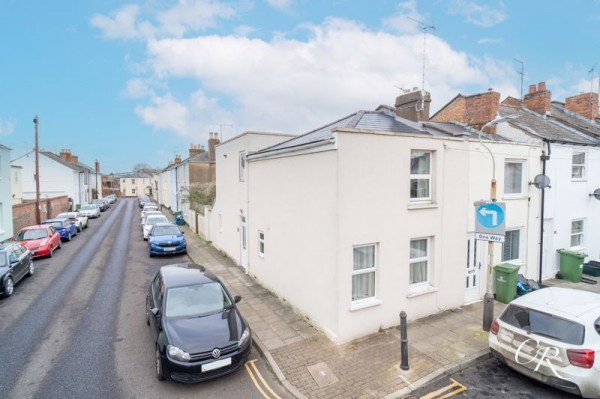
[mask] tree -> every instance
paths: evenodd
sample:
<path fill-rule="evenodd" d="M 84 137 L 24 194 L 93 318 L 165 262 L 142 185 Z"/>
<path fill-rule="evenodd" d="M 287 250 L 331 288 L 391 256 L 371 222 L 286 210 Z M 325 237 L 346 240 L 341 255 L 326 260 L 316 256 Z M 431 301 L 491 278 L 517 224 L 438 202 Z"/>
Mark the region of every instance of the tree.
<path fill-rule="evenodd" d="M 200 206 L 203 205 L 213 206 L 216 196 L 216 188 L 215 183 L 204 183 L 200 184 L 196 183 L 191 185 L 186 189 L 182 189 L 182 195 L 183 193 L 182 202 L 189 202 L 191 208 L 196 211 L 199 211 Z"/>

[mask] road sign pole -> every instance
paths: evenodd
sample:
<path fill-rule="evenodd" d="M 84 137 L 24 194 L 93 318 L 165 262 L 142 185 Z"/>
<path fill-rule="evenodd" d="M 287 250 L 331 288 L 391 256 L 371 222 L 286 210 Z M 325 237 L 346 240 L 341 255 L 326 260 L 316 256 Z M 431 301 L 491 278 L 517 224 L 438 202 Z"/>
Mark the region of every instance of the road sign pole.
<path fill-rule="evenodd" d="M 494 309 L 493 282 L 493 272 L 494 246 L 494 241 L 488 241 L 488 274 L 486 292 L 484 296 L 483 321 L 483 330 L 489 333 L 493 318 Z M 496 181 L 494 177 L 491 182 L 490 195 L 492 202 L 496 202 Z"/>

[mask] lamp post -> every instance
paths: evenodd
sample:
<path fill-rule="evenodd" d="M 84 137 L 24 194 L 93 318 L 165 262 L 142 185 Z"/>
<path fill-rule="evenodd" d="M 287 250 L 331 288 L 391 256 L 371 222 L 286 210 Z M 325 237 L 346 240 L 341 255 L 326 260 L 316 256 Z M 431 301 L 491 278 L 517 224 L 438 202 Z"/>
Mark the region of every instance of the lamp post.
<path fill-rule="evenodd" d="M 494 241 L 488 241 L 488 273 L 486 283 L 486 292 L 484 296 L 483 319 L 483 331 L 489 331 L 493 320 L 494 307 L 493 280 L 493 275 L 492 271 L 494 259 Z M 517 115 L 510 115 L 505 117 L 498 117 L 486 123 L 479 131 L 479 142 L 489 153 L 492 159 L 492 164 L 493 168 L 492 173 L 492 178 L 490 186 L 490 198 L 491 202 L 496 202 L 496 176 L 495 159 L 493 154 L 489 147 L 484 144 L 481 138 L 481 134 L 484 129 L 513 118 Z"/>
<path fill-rule="evenodd" d="M 39 119 L 37 115 L 33 117 L 33 121 L 35 128 L 35 173 L 36 195 L 36 220 L 37 224 L 41 224 L 40 203 L 40 185 L 39 180 L 40 182 L 39 175 L 39 156 L 38 133 L 38 129 Z"/>

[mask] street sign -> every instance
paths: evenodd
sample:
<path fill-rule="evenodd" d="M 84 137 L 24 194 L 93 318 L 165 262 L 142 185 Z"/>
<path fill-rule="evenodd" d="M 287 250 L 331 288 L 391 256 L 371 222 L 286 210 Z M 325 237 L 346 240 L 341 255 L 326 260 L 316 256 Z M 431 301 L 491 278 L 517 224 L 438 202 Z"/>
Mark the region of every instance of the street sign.
<path fill-rule="evenodd" d="M 500 236 L 504 237 L 505 233 L 505 204 L 498 202 L 490 202 L 492 203 L 478 204 L 475 207 L 476 216 L 475 233 L 479 233 L 488 236 L 492 239 L 480 238 L 479 239 L 490 241 L 502 242 L 505 240 L 499 241 L 496 237 Z M 497 236 L 494 238 L 491 236 Z"/>
<path fill-rule="evenodd" d="M 480 240 L 486 241 L 490 241 L 504 243 L 505 241 L 505 236 L 503 235 L 496 235 L 480 233 L 475 233 L 475 239 Z"/>

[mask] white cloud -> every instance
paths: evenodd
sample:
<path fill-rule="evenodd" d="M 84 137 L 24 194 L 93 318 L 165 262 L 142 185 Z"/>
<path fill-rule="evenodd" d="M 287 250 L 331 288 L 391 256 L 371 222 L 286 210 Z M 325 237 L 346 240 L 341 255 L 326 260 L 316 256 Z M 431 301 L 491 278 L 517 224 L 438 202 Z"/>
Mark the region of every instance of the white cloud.
<path fill-rule="evenodd" d="M 493 45 L 500 44 L 504 41 L 503 40 L 502 38 L 480 38 L 477 43 L 483 45 Z"/>
<path fill-rule="evenodd" d="M 105 38 L 110 39 L 130 39 L 153 36 L 153 29 L 150 24 L 137 21 L 140 9 L 137 5 L 125 5 L 110 17 L 102 15 L 95 15 L 91 20 L 91 25 L 101 30 Z"/>
<path fill-rule="evenodd" d="M 505 11 L 499 8 L 497 9 L 492 8 L 487 5 L 483 5 L 471 0 L 451 0 L 449 7 L 449 12 L 452 14 L 460 15 L 464 16 L 467 22 L 481 27 L 491 27 L 503 22 L 506 18 Z"/>
<path fill-rule="evenodd" d="M 383 26 L 384 26 L 393 31 L 400 33 L 415 33 L 420 31 L 424 26 L 433 26 L 427 23 L 427 18 L 419 13 L 417 10 L 416 0 L 408 0 L 397 5 L 397 13 L 387 18 L 383 22 Z"/>
<path fill-rule="evenodd" d="M 13 133 L 16 126 L 16 121 L 12 120 L 6 120 L 0 119 L 0 136 L 3 135 L 9 135 Z"/>
<path fill-rule="evenodd" d="M 142 98 L 151 97 L 155 94 L 151 87 L 149 81 L 142 79 L 132 79 L 127 82 L 126 87 L 123 92 L 123 95 L 128 98 Z"/>
<path fill-rule="evenodd" d="M 285 11 L 290 9 L 292 5 L 293 1 L 294 0 L 266 0 L 268 4 L 272 7 L 276 9 Z"/>
<path fill-rule="evenodd" d="M 170 96 L 152 98 L 152 105 L 142 106 L 137 106 L 135 110 L 136 114 L 147 124 L 152 126 L 156 129 L 167 130 L 173 131 L 183 136 L 189 135 L 190 127 L 188 121 L 189 112 L 186 106 L 185 106 Z"/>

